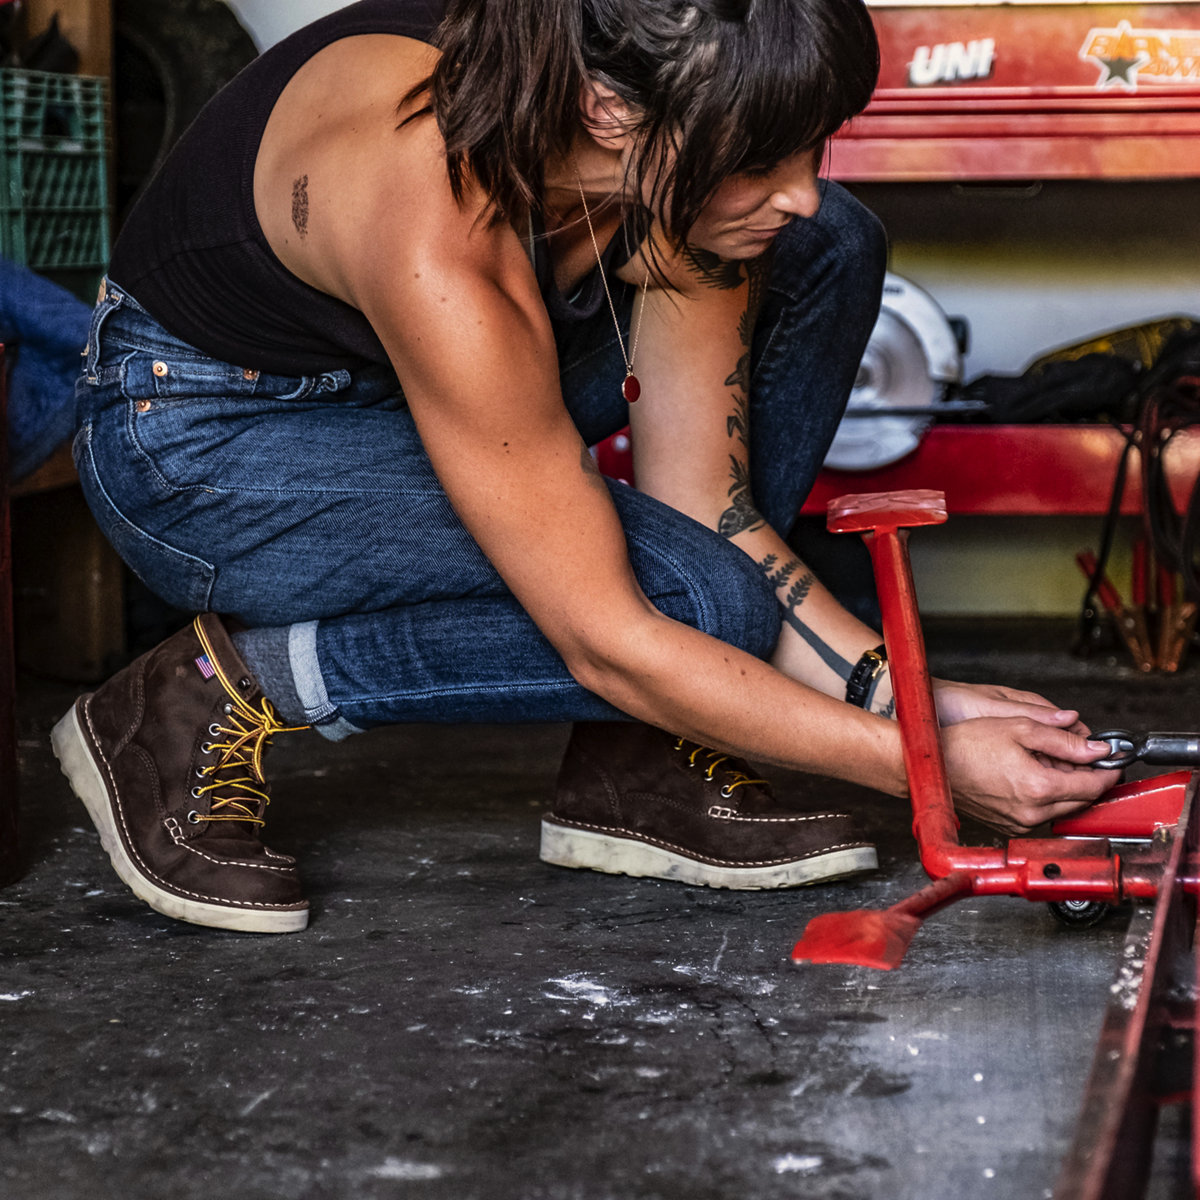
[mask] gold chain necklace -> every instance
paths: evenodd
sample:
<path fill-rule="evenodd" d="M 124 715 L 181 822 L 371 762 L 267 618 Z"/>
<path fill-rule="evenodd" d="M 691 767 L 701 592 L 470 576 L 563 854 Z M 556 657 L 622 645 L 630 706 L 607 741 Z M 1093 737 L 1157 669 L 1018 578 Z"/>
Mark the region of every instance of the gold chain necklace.
<path fill-rule="evenodd" d="M 593 246 L 605 294 L 613 321 L 619 347 L 625 363 L 626 373 L 621 389 L 623 398 L 631 404 L 637 401 L 641 394 L 641 385 L 634 372 L 634 361 L 636 356 L 649 277 L 649 269 L 647 268 L 639 296 L 638 313 L 628 354 L 604 269 L 602 258 L 579 173 L 576 168 L 576 177 L 586 222 Z"/>

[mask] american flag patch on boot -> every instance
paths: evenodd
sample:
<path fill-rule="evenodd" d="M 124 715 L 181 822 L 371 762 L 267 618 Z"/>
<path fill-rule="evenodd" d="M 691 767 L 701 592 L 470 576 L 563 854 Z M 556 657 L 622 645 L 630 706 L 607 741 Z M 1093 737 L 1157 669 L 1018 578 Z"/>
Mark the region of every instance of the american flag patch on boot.
<path fill-rule="evenodd" d="M 195 664 L 202 675 L 206 680 L 213 678 L 215 674 L 215 670 L 211 662 L 206 653 L 194 659 Z"/>

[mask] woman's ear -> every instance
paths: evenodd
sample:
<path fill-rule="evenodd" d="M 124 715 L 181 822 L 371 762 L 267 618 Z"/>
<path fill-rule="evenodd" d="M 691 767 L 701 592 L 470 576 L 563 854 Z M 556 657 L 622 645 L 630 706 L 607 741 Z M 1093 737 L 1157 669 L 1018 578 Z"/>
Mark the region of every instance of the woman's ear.
<path fill-rule="evenodd" d="M 598 144 L 607 149 L 619 151 L 625 149 L 632 139 L 634 124 L 629 107 L 614 91 L 593 78 L 585 83 L 581 92 L 580 105 L 584 128 Z"/>

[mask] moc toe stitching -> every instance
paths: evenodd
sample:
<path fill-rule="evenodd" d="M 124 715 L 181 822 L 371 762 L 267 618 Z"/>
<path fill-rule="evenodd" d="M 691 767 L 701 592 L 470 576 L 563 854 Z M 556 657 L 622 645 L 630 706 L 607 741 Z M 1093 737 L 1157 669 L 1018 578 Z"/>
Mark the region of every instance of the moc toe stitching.
<path fill-rule="evenodd" d="M 270 864 L 250 862 L 242 859 L 228 859 L 211 855 L 189 843 L 180 843 L 181 848 L 217 866 L 242 869 L 263 870 L 290 874 L 290 868 L 284 865 L 275 866 Z"/>

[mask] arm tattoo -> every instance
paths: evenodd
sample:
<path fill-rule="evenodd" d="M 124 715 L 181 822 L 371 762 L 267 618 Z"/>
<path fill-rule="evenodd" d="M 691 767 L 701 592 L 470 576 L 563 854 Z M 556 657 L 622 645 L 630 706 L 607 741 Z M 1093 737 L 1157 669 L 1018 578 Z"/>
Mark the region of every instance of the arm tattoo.
<path fill-rule="evenodd" d="M 801 578 L 795 581 L 784 603 L 790 608 L 794 609 L 800 607 L 807 598 L 815 582 L 815 576 L 810 572 L 806 572 Z"/>
<path fill-rule="evenodd" d="M 764 259 L 751 262 L 746 269 L 749 285 L 747 305 L 739 324 L 739 334 L 743 349 L 735 369 L 724 381 L 725 386 L 736 389 L 731 398 L 735 410 L 727 417 L 727 434 L 730 439 L 736 439 L 748 455 L 750 448 L 749 423 L 749 397 L 751 386 L 751 342 L 758 309 L 761 304 L 770 263 Z M 744 517 L 749 500 L 749 469 L 731 456 L 734 463 L 732 497 L 736 492 L 744 493 L 740 512 Z M 734 507 L 725 514 L 731 526 L 737 525 L 733 510 L 740 508 L 736 496 Z"/>
<path fill-rule="evenodd" d="M 735 370 L 724 380 L 725 386 L 738 388 L 743 395 L 748 394 L 750 390 L 751 364 L 751 357 L 748 351 L 740 356 Z"/>
<path fill-rule="evenodd" d="M 758 564 L 764 572 L 770 585 L 777 590 L 785 585 L 794 573 L 802 567 L 798 559 L 791 559 L 777 570 L 774 569 L 779 557 L 773 554 L 769 554 Z"/>
<path fill-rule="evenodd" d="M 761 528 L 765 523 L 753 504 L 750 492 L 749 471 L 745 464 L 734 455 L 730 455 L 732 483 L 727 493 L 732 501 L 731 505 L 721 515 L 718 521 L 718 533 L 730 539 L 740 533 Z"/>
<path fill-rule="evenodd" d="M 306 174 L 294 180 L 292 194 L 292 218 L 293 224 L 302 240 L 306 237 L 308 230 L 309 200 L 308 193 L 308 175 Z"/>
<path fill-rule="evenodd" d="M 735 411 L 727 417 L 727 433 L 730 438 L 736 437 L 743 447 L 749 448 L 749 442 L 748 397 L 743 393 L 733 397 Z"/>
<path fill-rule="evenodd" d="M 853 666 L 826 643 L 810 628 L 801 621 L 794 607 L 784 607 L 783 618 L 814 651 L 822 661 L 836 673 L 842 680 L 848 680 Z"/>
<path fill-rule="evenodd" d="M 784 620 L 835 674 L 844 680 L 848 680 L 853 666 L 819 637 L 814 631 L 801 621 L 798 611 L 805 601 L 815 583 L 815 576 L 801 565 L 800 560 L 792 559 L 776 570 L 778 558 L 775 554 L 769 554 L 757 564 L 766 572 L 768 581 L 778 592 L 798 570 L 804 571 L 792 584 L 786 597 L 781 600 Z"/>
<path fill-rule="evenodd" d="M 739 330 L 743 346 L 748 350 L 751 346 L 755 326 L 765 298 L 773 257 L 773 248 L 757 259 L 750 262 L 747 267 L 749 291 L 746 309 L 741 319 Z"/>

